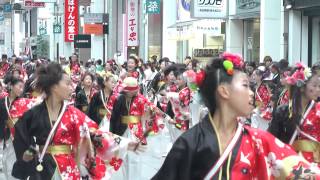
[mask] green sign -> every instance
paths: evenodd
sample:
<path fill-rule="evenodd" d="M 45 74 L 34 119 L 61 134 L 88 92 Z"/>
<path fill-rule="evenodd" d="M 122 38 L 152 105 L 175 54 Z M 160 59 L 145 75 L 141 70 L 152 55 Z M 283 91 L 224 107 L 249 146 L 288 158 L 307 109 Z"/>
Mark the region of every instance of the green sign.
<path fill-rule="evenodd" d="M 39 31 L 40 35 L 44 35 L 47 34 L 47 29 L 43 27 L 39 28 Z"/>
<path fill-rule="evenodd" d="M 160 0 L 147 0 L 146 3 L 146 10 L 147 14 L 160 14 Z"/>
<path fill-rule="evenodd" d="M 61 25 L 60 24 L 56 24 L 54 25 L 53 26 L 53 33 L 57 34 L 61 33 Z"/>

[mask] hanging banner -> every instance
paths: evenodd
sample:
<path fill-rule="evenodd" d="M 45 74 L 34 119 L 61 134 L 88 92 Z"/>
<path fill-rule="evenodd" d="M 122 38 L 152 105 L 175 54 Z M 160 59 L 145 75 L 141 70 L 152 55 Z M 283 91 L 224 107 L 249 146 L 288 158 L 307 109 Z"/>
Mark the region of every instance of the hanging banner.
<path fill-rule="evenodd" d="M 138 46 L 138 1 L 136 0 L 128 0 L 127 9 L 127 42 L 128 40 L 127 46 Z"/>
<path fill-rule="evenodd" d="M 74 40 L 74 36 L 78 34 L 78 29 L 79 21 L 78 23 L 79 17 L 78 4 L 78 0 L 65 0 L 65 42 L 73 42 Z"/>

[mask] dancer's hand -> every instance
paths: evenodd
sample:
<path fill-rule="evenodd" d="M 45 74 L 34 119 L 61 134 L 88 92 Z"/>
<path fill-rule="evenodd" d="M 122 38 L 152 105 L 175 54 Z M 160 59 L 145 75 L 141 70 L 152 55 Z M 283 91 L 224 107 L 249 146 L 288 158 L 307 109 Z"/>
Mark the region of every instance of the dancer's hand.
<path fill-rule="evenodd" d="M 176 124 L 176 121 L 172 119 L 169 119 L 168 122 L 170 124 Z"/>
<path fill-rule="evenodd" d="M 128 146 L 128 150 L 131 151 L 136 152 L 134 153 L 139 154 L 145 152 L 147 147 L 146 145 L 143 145 L 139 142 L 133 141 L 129 143 Z"/>
<path fill-rule="evenodd" d="M 33 160 L 34 156 L 34 155 L 30 150 L 26 150 L 23 155 L 23 159 L 25 162 L 29 162 L 29 161 Z"/>

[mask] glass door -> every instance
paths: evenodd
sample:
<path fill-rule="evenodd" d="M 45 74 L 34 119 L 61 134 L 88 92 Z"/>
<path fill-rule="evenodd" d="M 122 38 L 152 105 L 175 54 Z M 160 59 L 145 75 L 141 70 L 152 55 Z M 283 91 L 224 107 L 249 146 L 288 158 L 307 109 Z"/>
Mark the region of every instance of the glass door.
<path fill-rule="evenodd" d="M 320 61 L 320 17 L 313 17 L 312 20 L 312 64 L 316 63 L 316 62 Z"/>

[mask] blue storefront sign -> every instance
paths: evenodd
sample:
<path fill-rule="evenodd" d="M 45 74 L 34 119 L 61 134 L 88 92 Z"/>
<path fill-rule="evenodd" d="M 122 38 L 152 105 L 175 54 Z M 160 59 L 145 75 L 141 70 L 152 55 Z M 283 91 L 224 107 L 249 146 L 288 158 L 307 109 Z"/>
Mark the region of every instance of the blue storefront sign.
<path fill-rule="evenodd" d="M 12 11 L 12 7 L 11 4 L 5 4 L 3 7 L 3 11 L 6 12 L 11 12 Z"/>

